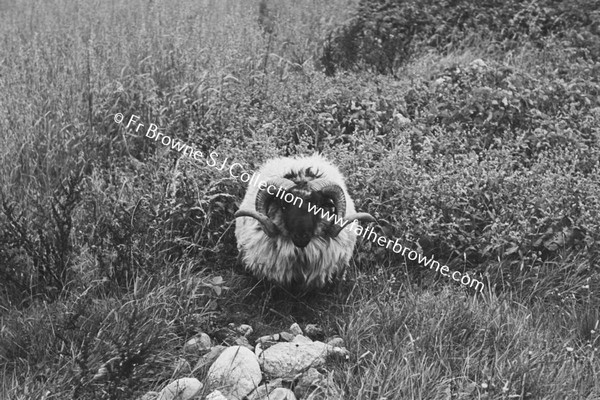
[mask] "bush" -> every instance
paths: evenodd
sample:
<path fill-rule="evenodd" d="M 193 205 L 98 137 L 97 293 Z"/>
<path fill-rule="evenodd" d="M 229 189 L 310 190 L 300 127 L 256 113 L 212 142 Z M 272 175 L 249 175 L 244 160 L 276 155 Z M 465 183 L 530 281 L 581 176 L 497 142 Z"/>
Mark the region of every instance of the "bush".
<path fill-rule="evenodd" d="M 446 52 L 472 43 L 491 42 L 495 48 L 504 52 L 519 47 L 527 41 L 537 46 L 543 46 L 545 37 L 558 36 L 574 47 L 586 51 L 588 58 L 597 59 L 600 54 L 598 43 L 600 7 L 600 1 L 561 2 L 550 0 L 542 0 L 529 3 L 513 0 L 509 1 L 485 0 L 448 0 L 442 1 L 422 0 L 361 0 L 354 18 L 331 33 L 325 45 L 321 61 L 329 76 L 337 69 L 365 69 L 384 74 L 393 74 L 414 55 L 431 48 Z"/>

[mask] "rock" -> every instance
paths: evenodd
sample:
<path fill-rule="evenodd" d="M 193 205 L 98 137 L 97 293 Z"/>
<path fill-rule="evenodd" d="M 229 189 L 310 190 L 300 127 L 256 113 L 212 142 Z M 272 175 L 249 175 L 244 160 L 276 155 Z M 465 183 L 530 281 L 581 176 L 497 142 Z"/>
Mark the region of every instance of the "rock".
<path fill-rule="evenodd" d="M 143 395 L 136 400 L 156 400 L 159 394 L 159 393 L 154 391 L 150 391 L 148 392 L 147 392 Z"/>
<path fill-rule="evenodd" d="M 487 68 L 487 64 L 481 59 L 474 59 L 470 64 L 471 67 L 478 68 Z"/>
<path fill-rule="evenodd" d="M 188 400 L 195 396 L 199 393 L 203 386 L 201 382 L 194 378 L 182 378 L 168 384 L 165 388 L 162 389 L 157 398 L 157 400 Z"/>
<path fill-rule="evenodd" d="M 285 332 L 281 332 L 279 335 L 282 340 L 287 342 L 291 342 L 293 339 L 295 335 L 291 334 L 293 333 Z"/>
<path fill-rule="evenodd" d="M 247 348 L 253 352 L 254 352 L 254 346 L 251 345 L 248 340 L 247 337 L 243 336 L 242 337 L 238 337 L 234 342 L 235 345 L 242 346 Z"/>
<path fill-rule="evenodd" d="M 346 400 L 347 397 L 344 396 L 344 392 L 337 383 L 333 380 L 333 371 L 326 374 L 321 373 L 315 369 L 311 368 L 303 374 L 298 380 L 294 390 L 296 397 L 303 400 L 322 400 L 326 399 L 331 400 Z"/>
<path fill-rule="evenodd" d="M 204 326 L 209 324 L 210 322 L 210 317 L 208 317 L 212 314 L 202 313 L 194 313 L 190 315 L 190 316 L 193 322 L 192 323 L 196 326 Z"/>
<path fill-rule="evenodd" d="M 299 398 L 304 398 L 306 394 L 321 386 L 326 385 L 326 381 L 324 378 L 323 374 L 319 373 L 315 368 L 309 368 L 299 379 L 294 390 L 295 395 Z"/>
<path fill-rule="evenodd" d="M 226 327 L 221 328 L 212 332 L 213 336 L 217 342 L 221 342 L 227 344 L 228 346 L 232 345 L 237 338 L 242 335 L 236 330 L 235 324 L 231 323 Z"/>
<path fill-rule="evenodd" d="M 303 332 L 299 325 L 296 323 L 295 323 L 290 326 L 289 331 L 291 333 L 294 335 L 303 335 Z"/>
<path fill-rule="evenodd" d="M 300 378 L 299 380 L 299 384 L 313 384 L 317 381 L 324 379 L 324 375 L 320 373 L 317 369 L 313 368 L 309 368 Z"/>
<path fill-rule="evenodd" d="M 278 342 L 280 338 L 280 334 L 275 334 L 271 335 L 263 336 L 257 339 L 256 343 L 255 352 L 257 356 L 265 349 L 270 347 Z"/>
<path fill-rule="evenodd" d="M 241 335 L 247 337 L 253 333 L 254 332 L 252 327 L 251 326 L 247 324 L 243 324 L 229 323 L 227 327 L 232 334 L 233 332 L 236 336 Z"/>
<path fill-rule="evenodd" d="M 306 396 L 301 397 L 304 400 L 321 400 L 325 399 L 336 400 L 345 400 L 344 391 L 334 382 L 332 373 L 329 373 L 327 377 L 324 376 L 322 380 L 316 382 L 316 387 L 310 389 Z"/>
<path fill-rule="evenodd" d="M 325 387 L 318 387 L 308 393 L 302 400 L 325 400 L 323 399 L 332 400 L 346 400 L 342 393 L 336 390 Z M 381 399 L 385 400 L 389 398 L 383 396 Z"/>
<path fill-rule="evenodd" d="M 244 336 L 247 337 L 253 333 L 254 332 L 252 327 L 249 325 L 245 324 L 241 324 L 236 330 Z"/>
<path fill-rule="evenodd" d="M 263 351 L 263 347 L 261 343 L 260 342 L 256 344 L 255 349 L 255 354 L 257 357 L 258 358 L 262 352 Z"/>
<path fill-rule="evenodd" d="M 283 386 L 283 380 L 278 378 L 270 381 L 267 383 L 261 385 L 257 388 L 248 396 L 248 400 L 261 400 L 267 398 L 271 399 L 269 396 L 272 391 Z"/>
<path fill-rule="evenodd" d="M 346 348 L 342 347 L 331 347 L 330 345 L 329 350 L 329 355 L 335 356 L 339 359 L 347 361 L 350 357 L 350 353 Z"/>
<path fill-rule="evenodd" d="M 324 334 L 322 328 L 315 324 L 307 324 L 304 329 L 305 335 L 309 337 L 314 340 L 321 339 Z"/>
<path fill-rule="evenodd" d="M 256 344 L 257 343 L 278 342 L 280 338 L 280 335 L 276 333 L 277 334 L 270 335 L 266 335 L 261 337 L 256 340 Z"/>
<path fill-rule="evenodd" d="M 344 340 L 340 337 L 333 337 L 335 338 L 331 338 L 328 342 L 327 340 L 327 344 L 333 347 L 344 347 Z"/>
<path fill-rule="evenodd" d="M 188 375 L 191 371 L 191 366 L 187 360 L 183 358 L 178 358 L 180 359 L 177 359 L 174 365 L 174 371 L 173 376 L 184 376 Z"/>
<path fill-rule="evenodd" d="M 312 340 L 307 337 L 303 335 L 298 335 L 293 338 L 292 343 L 312 343 Z"/>
<path fill-rule="evenodd" d="M 292 378 L 311 367 L 317 367 L 323 365 L 331 348 L 325 344 L 319 341 L 308 343 L 278 343 L 263 351 L 259 357 L 259 361 L 262 366 L 265 373 L 271 377 Z"/>
<path fill-rule="evenodd" d="M 208 395 L 205 400 L 228 400 L 219 390 L 215 390 Z"/>
<path fill-rule="evenodd" d="M 257 387 L 262 380 L 262 376 L 259 364 L 256 355 L 246 347 L 240 346 L 233 346 L 224 350 L 210 368 L 206 380 L 208 386 L 212 388 L 218 388 L 225 396 L 231 400 L 241 399 Z"/>
<path fill-rule="evenodd" d="M 202 332 L 186 342 L 183 348 L 184 353 L 191 354 L 197 354 L 201 355 L 209 351 L 212 346 L 212 342 L 210 338 L 207 334 Z"/>
<path fill-rule="evenodd" d="M 278 388 L 274 390 L 268 395 L 269 396 L 262 399 L 264 400 L 297 400 L 296 396 L 295 395 L 291 390 L 284 388 Z"/>
<path fill-rule="evenodd" d="M 220 345 L 218 345 L 211 348 L 209 352 L 201 357 L 196 364 L 192 372 L 194 373 L 198 371 L 201 371 L 206 368 L 207 369 L 221 354 L 227 347 Z"/>

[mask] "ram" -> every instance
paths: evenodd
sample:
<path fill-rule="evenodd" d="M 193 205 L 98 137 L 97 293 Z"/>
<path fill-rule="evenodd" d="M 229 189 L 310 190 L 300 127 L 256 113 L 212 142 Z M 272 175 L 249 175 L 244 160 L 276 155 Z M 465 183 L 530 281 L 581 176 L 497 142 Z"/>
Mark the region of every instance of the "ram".
<path fill-rule="evenodd" d="M 242 260 L 248 270 L 258 277 L 273 281 L 283 285 L 305 288 L 321 288 L 341 274 L 349 262 L 356 242 L 356 233 L 345 226 L 356 220 L 377 222 L 369 213 L 356 213 L 353 200 L 348 193 L 343 176 L 337 168 L 319 154 L 306 157 L 270 159 L 258 171 L 259 183 L 251 180 L 239 210 L 234 214 L 237 219 L 235 233 Z"/>

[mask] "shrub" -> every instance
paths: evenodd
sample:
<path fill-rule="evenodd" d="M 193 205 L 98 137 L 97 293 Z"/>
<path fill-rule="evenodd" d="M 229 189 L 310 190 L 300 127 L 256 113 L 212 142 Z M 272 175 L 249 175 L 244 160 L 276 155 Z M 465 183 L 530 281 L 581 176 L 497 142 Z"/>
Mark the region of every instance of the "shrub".
<path fill-rule="evenodd" d="M 506 51 L 519 47 L 527 41 L 537 46 L 544 46 L 544 37 L 559 36 L 572 46 L 586 52 L 589 57 L 596 59 L 600 55 L 598 43 L 599 30 L 597 20 L 600 13 L 600 1 L 562 2 L 543 0 L 528 3 L 515 0 L 508 1 L 486 0 L 446 0 L 442 1 L 392 0 L 361 0 L 354 18 L 331 33 L 325 45 L 321 61 L 329 76 L 338 68 L 345 69 L 365 68 L 383 74 L 394 74 L 399 66 L 406 63 L 414 54 L 432 48 L 445 52 L 473 43 L 490 42 L 494 48 Z"/>

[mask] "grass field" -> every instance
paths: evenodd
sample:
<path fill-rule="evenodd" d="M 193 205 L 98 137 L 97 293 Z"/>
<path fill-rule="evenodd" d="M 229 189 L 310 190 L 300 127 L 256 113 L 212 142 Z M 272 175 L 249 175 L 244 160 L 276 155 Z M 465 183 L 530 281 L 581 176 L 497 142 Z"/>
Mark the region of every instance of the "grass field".
<path fill-rule="evenodd" d="M 337 63 L 346 40 L 340 28 L 354 23 L 359 0 L 256 0 L 132 1 L 0 0 L 0 399 L 134 399 L 187 374 L 176 367 L 184 343 L 201 330 L 213 336 L 231 322 L 251 324 L 254 338 L 286 329 L 294 322 L 320 324 L 328 336 L 340 335 L 351 354 L 349 361 L 327 364 L 334 399 L 600 399 L 600 29 L 599 1 L 534 2 L 515 16 L 498 5 L 480 16 L 499 21 L 501 34 L 487 23 L 453 25 L 446 13 L 424 8 L 426 15 L 442 15 L 434 33 L 415 28 L 415 40 L 401 44 L 411 51 L 384 65 L 375 36 L 388 32 L 366 24 L 364 44 L 349 48 L 365 57 Z M 401 244 L 485 283 L 481 294 L 365 239 L 359 242 L 346 276 L 331 289 L 300 297 L 251 277 L 237 259 L 233 215 L 242 200 L 246 186 L 226 173 L 178 153 L 113 120 L 118 112 L 158 126 L 165 134 L 255 170 L 269 157 L 322 152 L 342 169 L 358 210 L 370 212 L 380 221 L 379 235 L 400 239 Z M 93 378 L 101 365 L 114 356 L 122 357 L 118 370 L 102 382 Z M 549 10 L 556 4 L 558 21 Z"/>

